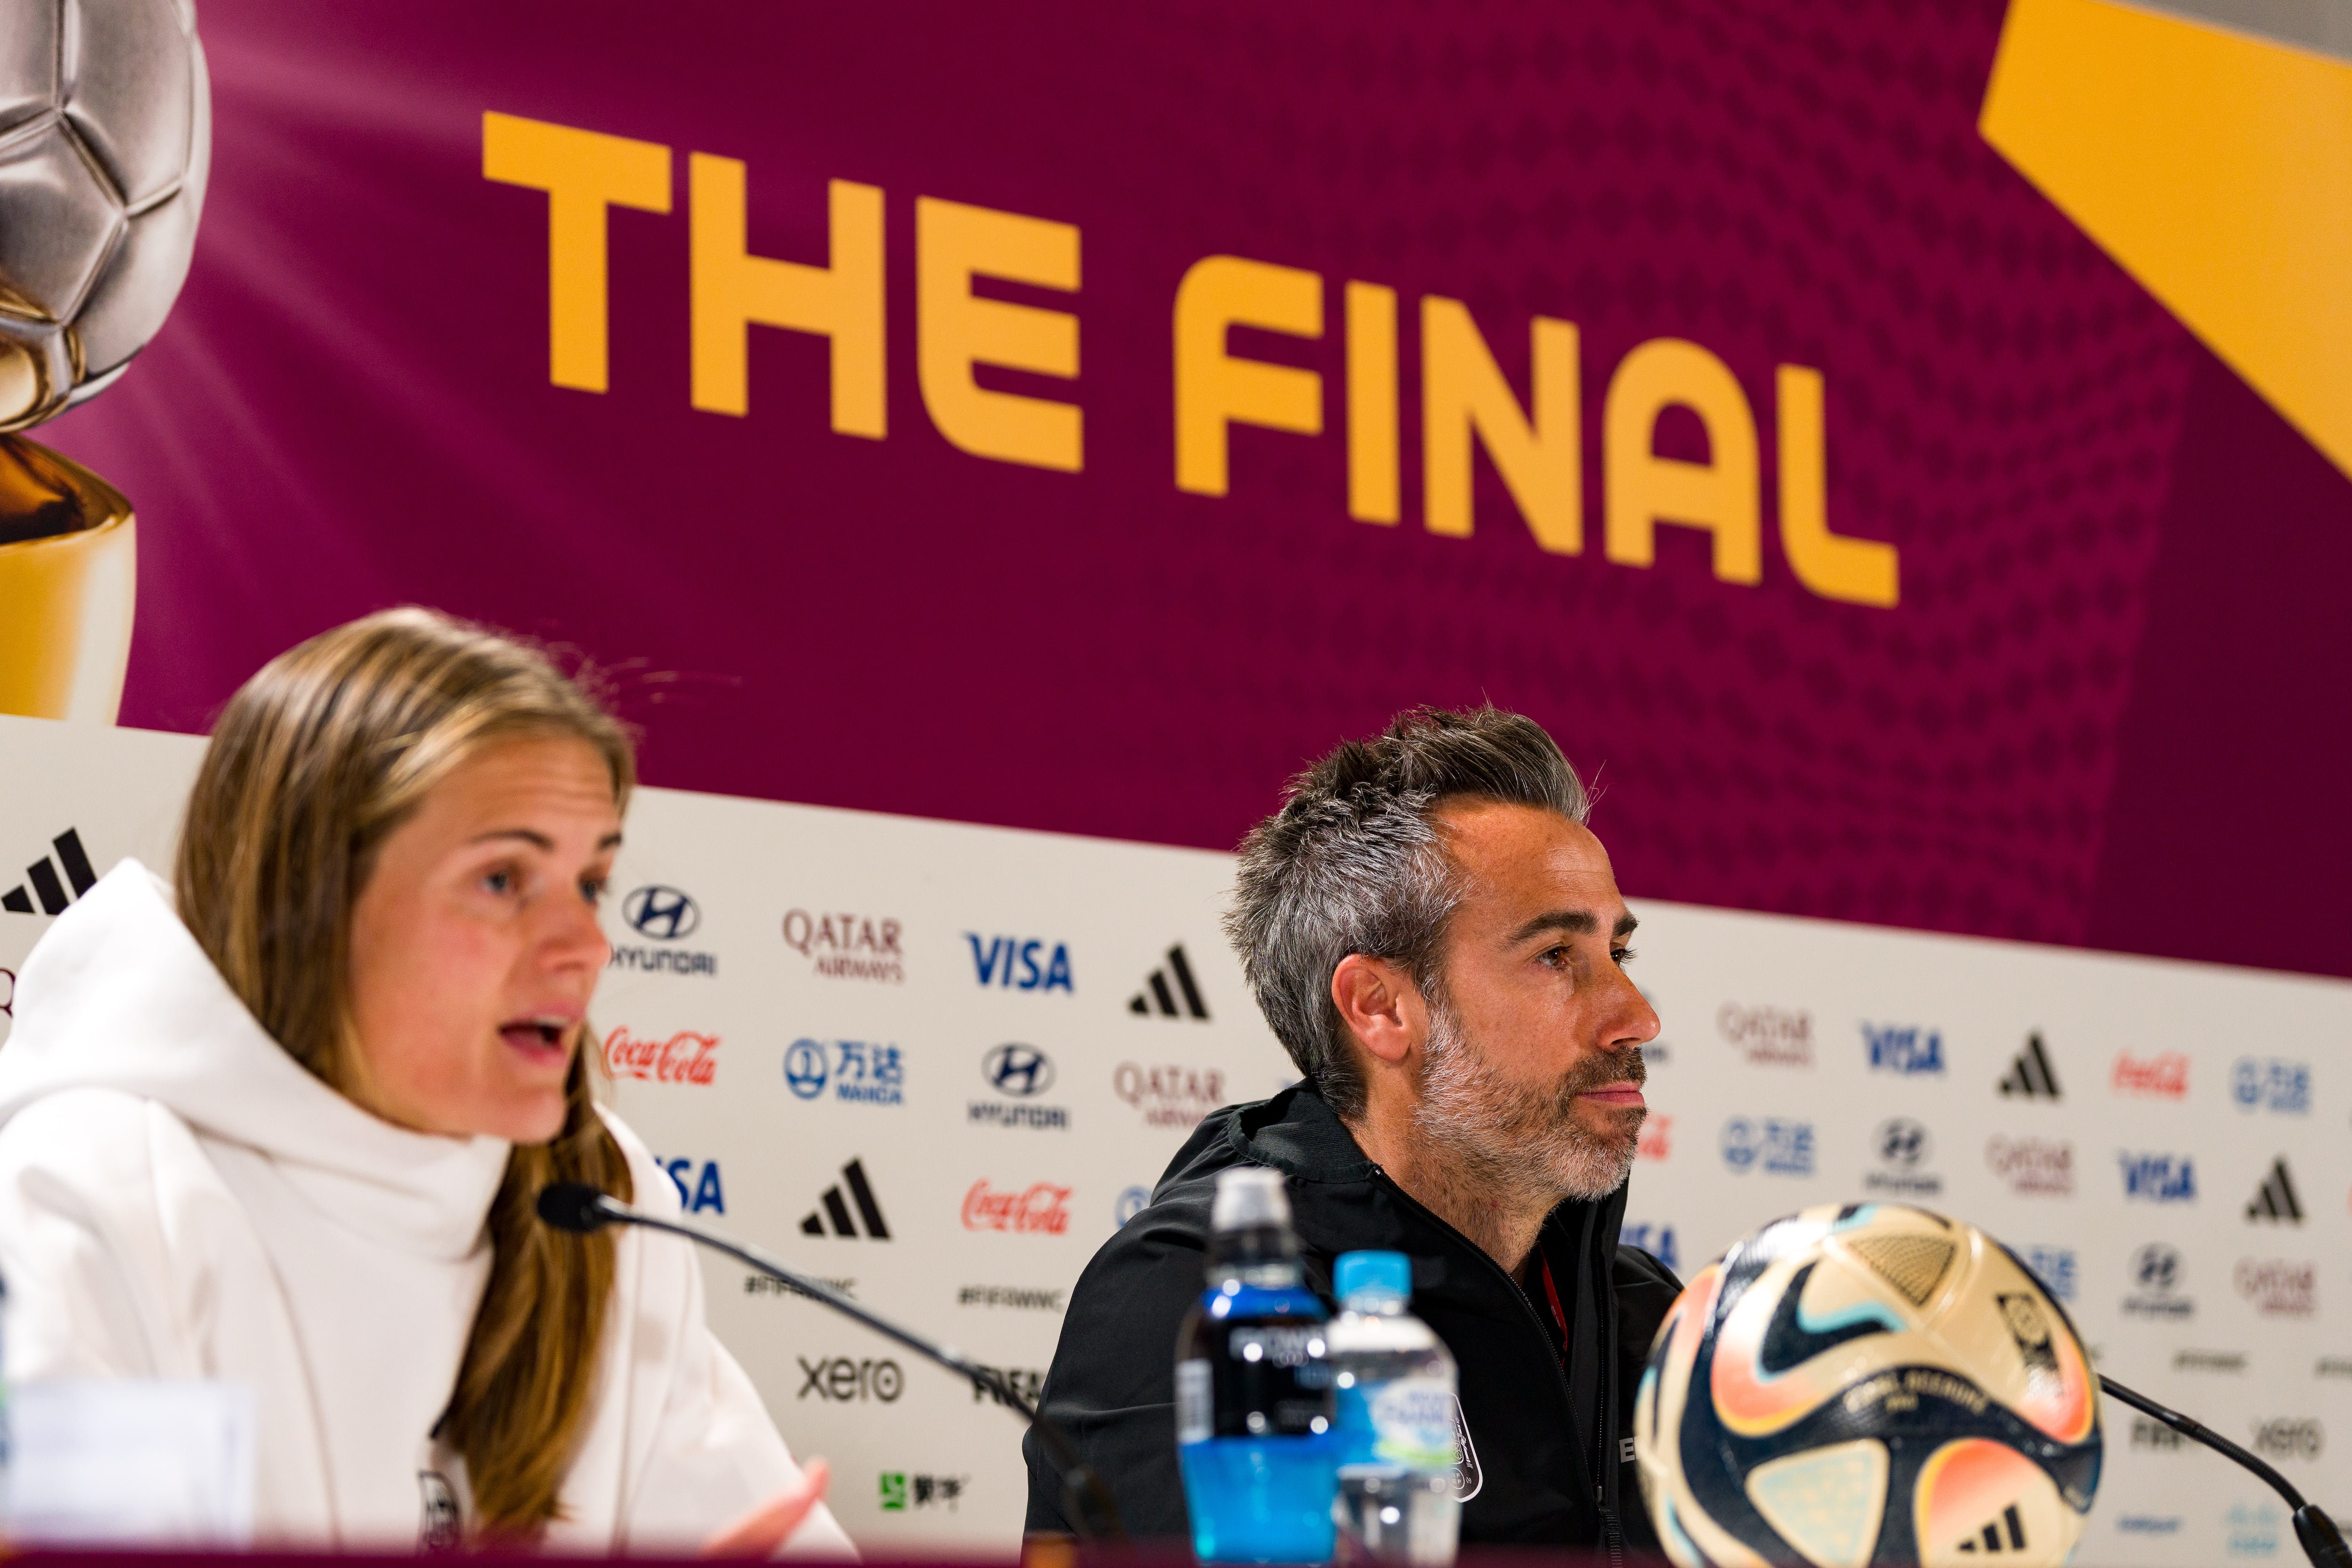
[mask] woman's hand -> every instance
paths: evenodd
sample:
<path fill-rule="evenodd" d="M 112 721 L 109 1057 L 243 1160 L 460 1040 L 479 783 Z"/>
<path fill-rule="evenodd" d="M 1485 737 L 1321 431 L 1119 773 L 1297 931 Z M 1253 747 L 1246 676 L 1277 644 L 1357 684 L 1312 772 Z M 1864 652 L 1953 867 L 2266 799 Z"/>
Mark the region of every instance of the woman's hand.
<path fill-rule="evenodd" d="M 800 1480 L 710 1536 L 702 1546 L 703 1556 L 728 1558 L 764 1557 L 773 1553 L 822 1500 L 829 1479 L 829 1466 L 823 1458 L 813 1458 L 803 1469 Z"/>

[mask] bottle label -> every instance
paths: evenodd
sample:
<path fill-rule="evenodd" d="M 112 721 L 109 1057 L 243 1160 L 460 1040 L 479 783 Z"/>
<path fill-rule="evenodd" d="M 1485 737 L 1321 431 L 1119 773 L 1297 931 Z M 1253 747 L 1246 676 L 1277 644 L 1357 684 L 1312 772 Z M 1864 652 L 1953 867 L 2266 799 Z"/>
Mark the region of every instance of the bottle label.
<path fill-rule="evenodd" d="M 1339 1418 L 1353 1462 L 1377 1461 L 1402 1465 L 1421 1472 L 1454 1472 L 1460 1467 L 1461 1450 L 1455 1396 L 1445 1379 L 1433 1377 L 1404 1377 L 1384 1382 L 1355 1382 L 1339 1391 Z"/>
<path fill-rule="evenodd" d="M 1368 1421 L 1375 1435 L 1374 1453 L 1380 1460 L 1403 1464 L 1419 1470 L 1454 1470 L 1458 1463 L 1454 1394 L 1444 1379 L 1431 1377 L 1404 1377 L 1372 1385 L 1365 1393 Z"/>
<path fill-rule="evenodd" d="M 1206 1356 L 1195 1363 L 1208 1376 L 1206 1427 L 1202 1437 L 1259 1437 L 1317 1436 L 1330 1431 L 1334 1411 L 1332 1380 L 1320 1323 L 1258 1320 L 1210 1328 L 1199 1348 Z"/>
<path fill-rule="evenodd" d="M 1180 1446 L 1204 1441 L 1213 1435 L 1212 1407 L 1213 1375 L 1210 1363 L 1200 1360 L 1188 1360 L 1178 1364 L 1175 1376 L 1177 1437 Z"/>

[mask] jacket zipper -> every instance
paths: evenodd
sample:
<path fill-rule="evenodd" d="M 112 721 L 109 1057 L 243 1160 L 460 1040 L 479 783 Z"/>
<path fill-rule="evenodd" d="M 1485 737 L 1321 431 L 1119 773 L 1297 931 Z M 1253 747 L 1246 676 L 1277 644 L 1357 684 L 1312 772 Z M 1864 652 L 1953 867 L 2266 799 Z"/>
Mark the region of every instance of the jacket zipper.
<path fill-rule="evenodd" d="M 1604 1272 L 1601 1301 L 1602 1355 L 1599 1370 L 1602 1389 L 1602 1461 L 1608 1479 L 1599 1485 L 1604 1495 L 1601 1506 L 1604 1534 L 1612 1568 L 1623 1568 L 1625 1542 L 1616 1508 L 1606 1500 L 1609 1487 L 1622 1477 L 1622 1438 L 1616 1425 L 1619 1410 L 1619 1358 L 1609 1351 L 1620 1328 L 1612 1270 Z"/>
<path fill-rule="evenodd" d="M 1549 1343 L 1540 1322 L 1523 1291 L 1484 1249 L 1468 1241 L 1455 1228 L 1414 1199 L 1375 1162 L 1369 1165 L 1373 1175 L 1402 1203 L 1432 1222 L 1443 1233 L 1454 1235 L 1464 1249 L 1506 1286 L 1509 1296 L 1518 1301 L 1539 1342 Z M 1582 1479 L 1591 1484 L 1612 1568 L 1623 1568 L 1623 1539 L 1601 1484 L 1590 1473 L 1589 1461 L 1579 1440 L 1569 1443 Z M 1572 1396 L 1565 1373 L 1548 1354 L 1547 1357 L 1563 1408 L 1570 1413 L 1571 1439 L 1577 1436 Z M 1603 1440 L 1607 1440 L 1605 1418 Z"/>

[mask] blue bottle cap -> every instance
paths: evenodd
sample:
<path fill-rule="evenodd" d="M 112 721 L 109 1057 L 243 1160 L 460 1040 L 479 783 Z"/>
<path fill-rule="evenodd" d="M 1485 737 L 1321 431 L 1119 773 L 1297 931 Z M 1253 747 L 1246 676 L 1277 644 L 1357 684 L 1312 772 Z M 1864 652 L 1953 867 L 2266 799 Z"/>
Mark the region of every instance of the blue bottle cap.
<path fill-rule="evenodd" d="M 1400 1301 L 1410 1297 L 1412 1275 L 1411 1260 L 1403 1253 L 1381 1250 L 1359 1250 L 1341 1254 L 1335 1262 L 1334 1290 L 1345 1305 L 1360 1295 L 1394 1299 Z"/>

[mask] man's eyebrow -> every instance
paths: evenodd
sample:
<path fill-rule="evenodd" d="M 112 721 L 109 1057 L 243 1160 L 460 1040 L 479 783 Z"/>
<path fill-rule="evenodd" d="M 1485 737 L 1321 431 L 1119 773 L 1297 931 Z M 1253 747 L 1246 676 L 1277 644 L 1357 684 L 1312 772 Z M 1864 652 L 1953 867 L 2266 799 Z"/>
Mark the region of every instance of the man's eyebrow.
<path fill-rule="evenodd" d="M 1591 911 L 1579 909 L 1547 911 L 1533 917 L 1513 931 L 1507 939 L 1508 944 L 1514 946 L 1547 932 L 1580 936 L 1595 934 L 1600 928 L 1600 920 Z M 1629 912 L 1619 916 L 1612 927 L 1612 940 L 1622 941 L 1632 934 L 1638 925 L 1637 918 Z"/>
<path fill-rule="evenodd" d="M 1532 917 L 1512 932 L 1507 940 L 1513 946 L 1549 931 L 1574 935 L 1590 935 L 1601 928 L 1597 917 L 1588 910 L 1572 909 L 1546 911 Z"/>

